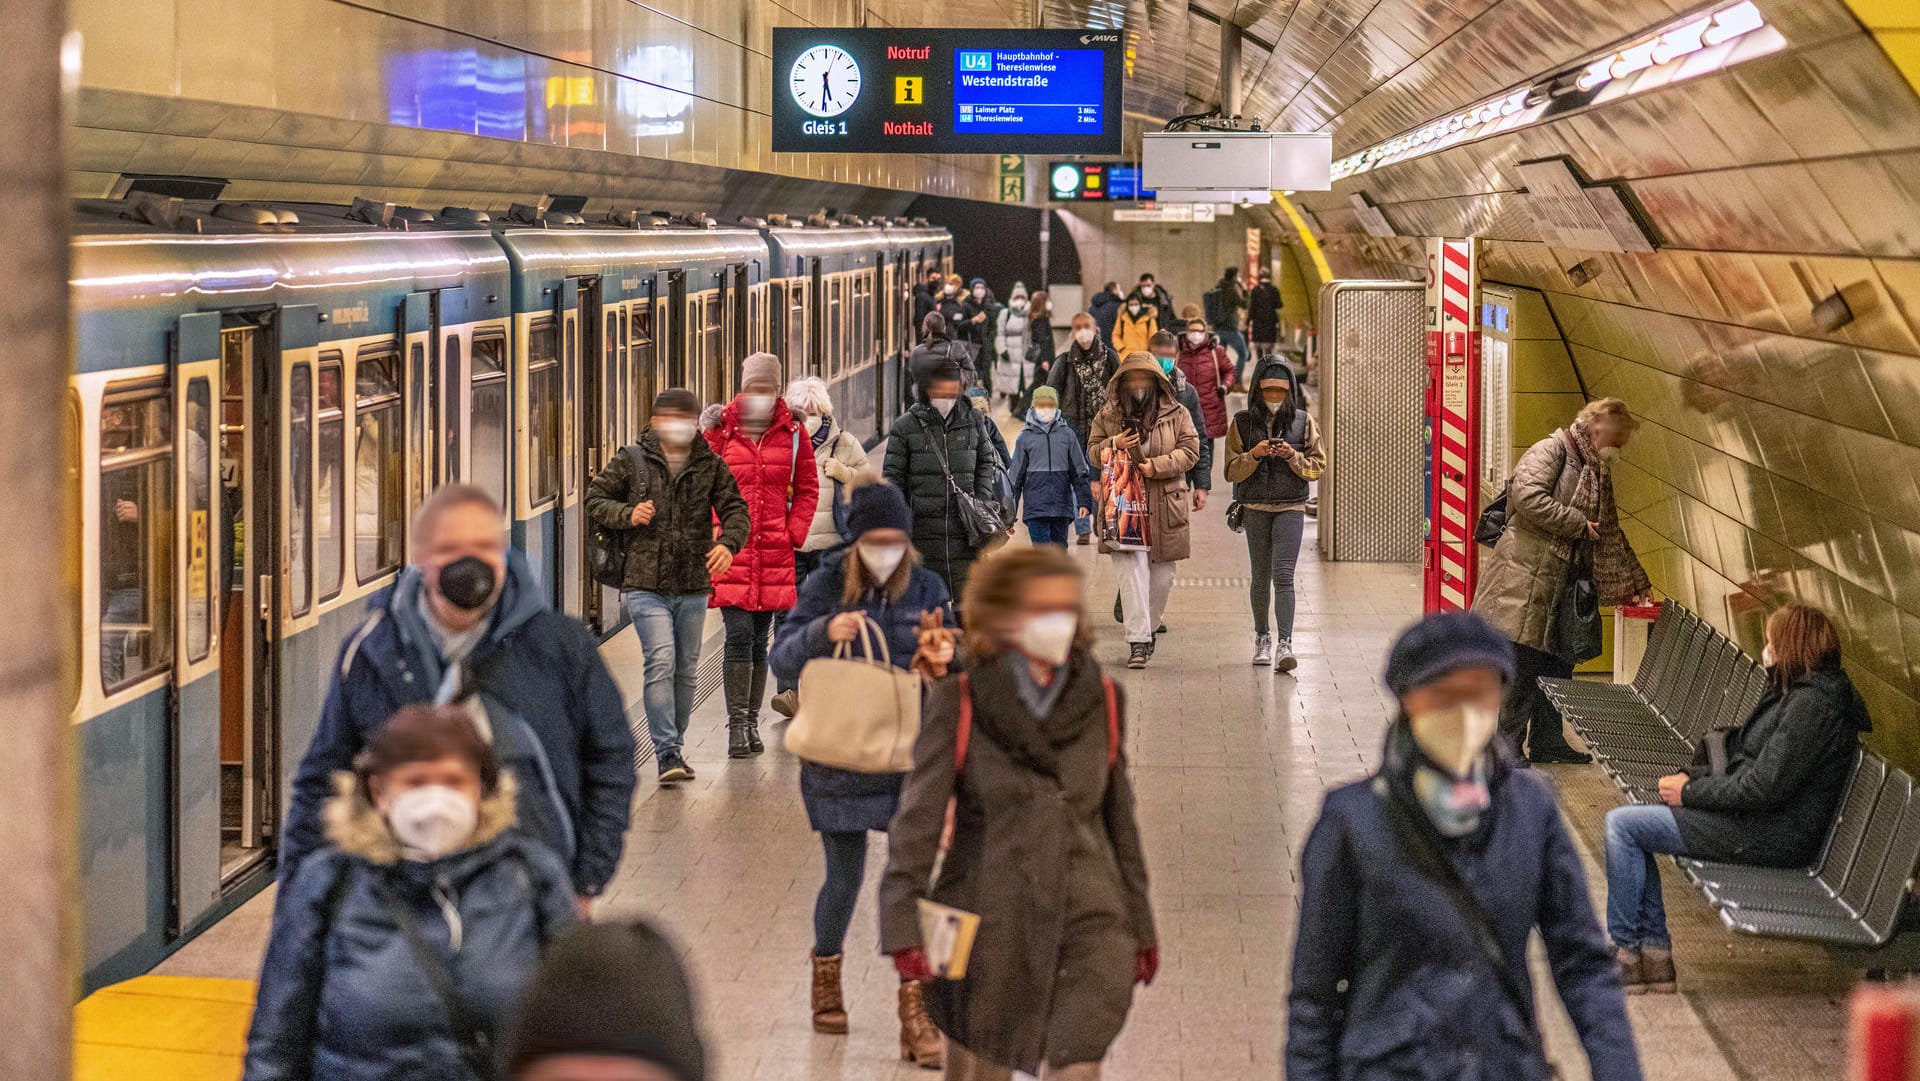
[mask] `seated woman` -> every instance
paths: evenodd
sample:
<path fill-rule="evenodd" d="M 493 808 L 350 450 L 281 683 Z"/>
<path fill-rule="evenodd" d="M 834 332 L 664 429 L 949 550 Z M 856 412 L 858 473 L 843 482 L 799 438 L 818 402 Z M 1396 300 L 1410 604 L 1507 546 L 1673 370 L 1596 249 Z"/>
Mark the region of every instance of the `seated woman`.
<path fill-rule="evenodd" d="M 375 733 L 350 774 L 342 772 L 326 814 L 328 846 L 301 864 L 278 896 L 243 1070 L 246 1081 L 375 1081 L 404 1076 L 465 1081 L 490 1081 L 496 1074 L 491 1049 L 538 961 L 541 946 L 574 920 L 574 898 L 567 870 L 556 855 L 514 830 L 514 784 L 463 708 L 414 704 L 399 711 Z"/>
<path fill-rule="evenodd" d="M 1858 734 L 1872 729 L 1867 709 L 1841 665 L 1839 637 L 1827 614 L 1816 608 L 1796 604 L 1776 611 L 1767 621 L 1764 660 L 1770 675 L 1770 688 L 1743 726 L 1728 734 L 1725 772 L 1713 776 L 1697 766 L 1658 780 L 1661 803 L 1616 807 L 1606 817 L 1607 924 L 1628 993 L 1673 992 L 1676 979 L 1655 858 L 1655 854 L 1681 855 L 1709 861 L 1785 867 L 1810 865 L 1830 828 L 1854 762 Z"/>

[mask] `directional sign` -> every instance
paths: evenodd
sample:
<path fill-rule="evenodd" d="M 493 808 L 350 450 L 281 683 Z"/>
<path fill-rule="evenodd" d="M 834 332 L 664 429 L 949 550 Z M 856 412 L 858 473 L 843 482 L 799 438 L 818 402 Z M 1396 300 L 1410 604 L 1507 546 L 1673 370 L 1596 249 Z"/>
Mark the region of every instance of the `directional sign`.
<path fill-rule="evenodd" d="M 999 159 L 999 173 L 1003 176 L 1018 174 L 1024 174 L 1025 168 L 1025 162 L 1024 155 L 1016 154 L 1000 154 Z"/>
<path fill-rule="evenodd" d="M 1023 203 L 1025 199 L 1025 175 L 1004 175 L 999 178 L 999 202 L 1004 203 Z"/>

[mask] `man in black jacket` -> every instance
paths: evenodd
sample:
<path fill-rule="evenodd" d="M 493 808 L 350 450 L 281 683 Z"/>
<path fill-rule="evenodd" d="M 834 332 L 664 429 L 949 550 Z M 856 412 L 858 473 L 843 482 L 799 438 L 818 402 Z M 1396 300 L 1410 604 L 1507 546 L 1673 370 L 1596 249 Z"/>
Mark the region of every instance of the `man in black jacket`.
<path fill-rule="evenodd" d="M 1125 302 L 1117 290 L 1117 283 L 1110 281 L 1104 284 L 1100 292 L 1096 293 L 1089 303 L 1088 310 L 1097 328 L 1099 337 L 1104 342 L 1111 342 L 1115 322 Z"/>
<path fill-rule="evenodd" d="M 1272 281 L 1271 269 L 1261 269 L 1258 284 L 1250 291 L 1248 301 L 1248 330 L 1252 345 L 1254 360 L 1258 361 L 1275 352 L 1279 341 L 1279 319 L 1282 306 L 1281 294 Z"/>
<path fill-rule="evenodd" d="M 970 567 L 980 553 L 969 538 L 954 495 L 954 487 L 990 504 L 998 502 L 995 480 L 998 457 L 984 427 L 993 422 L 962 402 L 960 372 L 950 363 L 929 368 L 921 376 L 921 400 L 893 422 L 882 475 L 906 496 L 914 517 L 910 536 L 925 565 L 945 580 L 953 597 L 962 597 Z"/>
<path fill-rule="evenodd" d="M 645 655 L 643 700 L 661 783 L 670 784 L 695 777 L 680 751 L 694 705 L 696 669 L 713 574 L 724 574 L 749 536 L 749 510 L 730 469 L 697 433 L 698 401 L 690 391 L 676 388 L 664 391 L 655 399 L 649 430 L 634 444 L 615 456 L 587 488 L 586 509 L 594 522 L 624 542 L 626 559 L 621 594 Z M 719 539 L 713 538 L 712 523 L 716 517 L 722 526 Z"/>
<path fill-rule="evenodd" d="M 372 733 L 405 704 L 455 702 L 467 708 L 518 781 L 517 813 L 520 830 L 546 845 L 568 866 L 583 915 L 614 873 L 623 848 L 634 784 L 633 743 L 619 691 L 602 661 L 596 640 L 579 621 L 547 608 L 544 590 L 519 552 L 508 548 L 503 512 L 483 489 L 458 483 L 438 490 L 422 507 L 414 523 L 412 560 L 342 649 L 316 731 L 297 770 L 279 856 L 282 881 L 291 881 L 304 858 L 323 843 L 322 807 L 334 793 L 335 775 L 348 770 Z"/>
<path fill-rule="evenodd" d="M 1145 305 L 1157 308 L 1157 326 L 1163 329 L 1179 324 L 1184 326 L 1184 320 L 1176 320 L 1176 312 L 1172 298 L 1167 289 L 1158 283 L 1153 274 L 1144 272 L 1140 277 L 1135 289 L 1128 295 L 1127 300 L 1138 299 Z"/>
<path fill-rule="evenodd" d="M 916 284 L 913 289 L 913 327 L 918 328 L 922 326 L 927 314 L 937 310 L 942 288 L 942 273 L 936 268 L 930 268 L 922 282 Z"/>

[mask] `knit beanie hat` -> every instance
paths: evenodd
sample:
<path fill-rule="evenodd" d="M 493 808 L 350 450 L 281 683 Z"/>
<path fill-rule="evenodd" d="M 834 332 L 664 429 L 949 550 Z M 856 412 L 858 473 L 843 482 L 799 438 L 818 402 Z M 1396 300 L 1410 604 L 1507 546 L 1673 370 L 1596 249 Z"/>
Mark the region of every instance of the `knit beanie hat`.
<path fill-rule="evenodd" d="M 756 352 L 747 357 L 741 362 L 740 377 L 742 386 L 757 381 L 766 381 L 777 385 L 782 382 L 782 363 L 776 355 L 766 352 Z"/>
<path fill-rule="evenodd" d="M 856 538 L 869 531 L 877 529 L 894 529 L 909 531 L 912 525 L 912 516 L 904 497 L 899 490 L 890 484 L 876 483 L 855 488 L 851 494 L 848 518 L 848 531 Z"/>
<path fill-rule="evenodd" d="M 690 984 L 670 941 L 646 923 L 574 925 L 551 945 L 528 987 L 502 1044 L 507 1078 L 515 1077 L 539 1059 L 563 1055 L 619 1056 L 657 1065 L 681 1081 L 706 1081 L 704 1046 L 698 1031 Z"/>
<path fill-rule="evenodd" d="M 1406 630 L 1392 646 L 1383 682 L 1397 697 L 1464 667 L 1485 667 L 1498 671 L 1509 685 L 1514 677 L 1514 654 L 1510 641 L 1476 614 L 1455 611 L 1430 615 Z"/>
<path fill-rule="evenodd" d="M 1032 404 L 1036 406 L 1046 403 L 1057 406 L 1059 401 L 1058 391 L 1050 385 L 1043 384 L 1032 391 L 1031 400 Z"/>

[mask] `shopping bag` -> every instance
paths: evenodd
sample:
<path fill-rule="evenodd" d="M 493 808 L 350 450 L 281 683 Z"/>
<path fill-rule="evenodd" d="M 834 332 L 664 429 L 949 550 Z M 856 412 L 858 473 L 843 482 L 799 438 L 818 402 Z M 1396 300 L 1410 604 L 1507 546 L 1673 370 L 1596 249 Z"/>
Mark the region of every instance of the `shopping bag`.
<path fill-rule="evenodd" d="M 1151 548 L 1151 517 L 1147 502 L 1147 480 L 1127 451 L 1108 446 L 1101 451 L 1102 488 L 1101 525 L 1103 538 L 1109 551 L 1145 551 Z"/>

